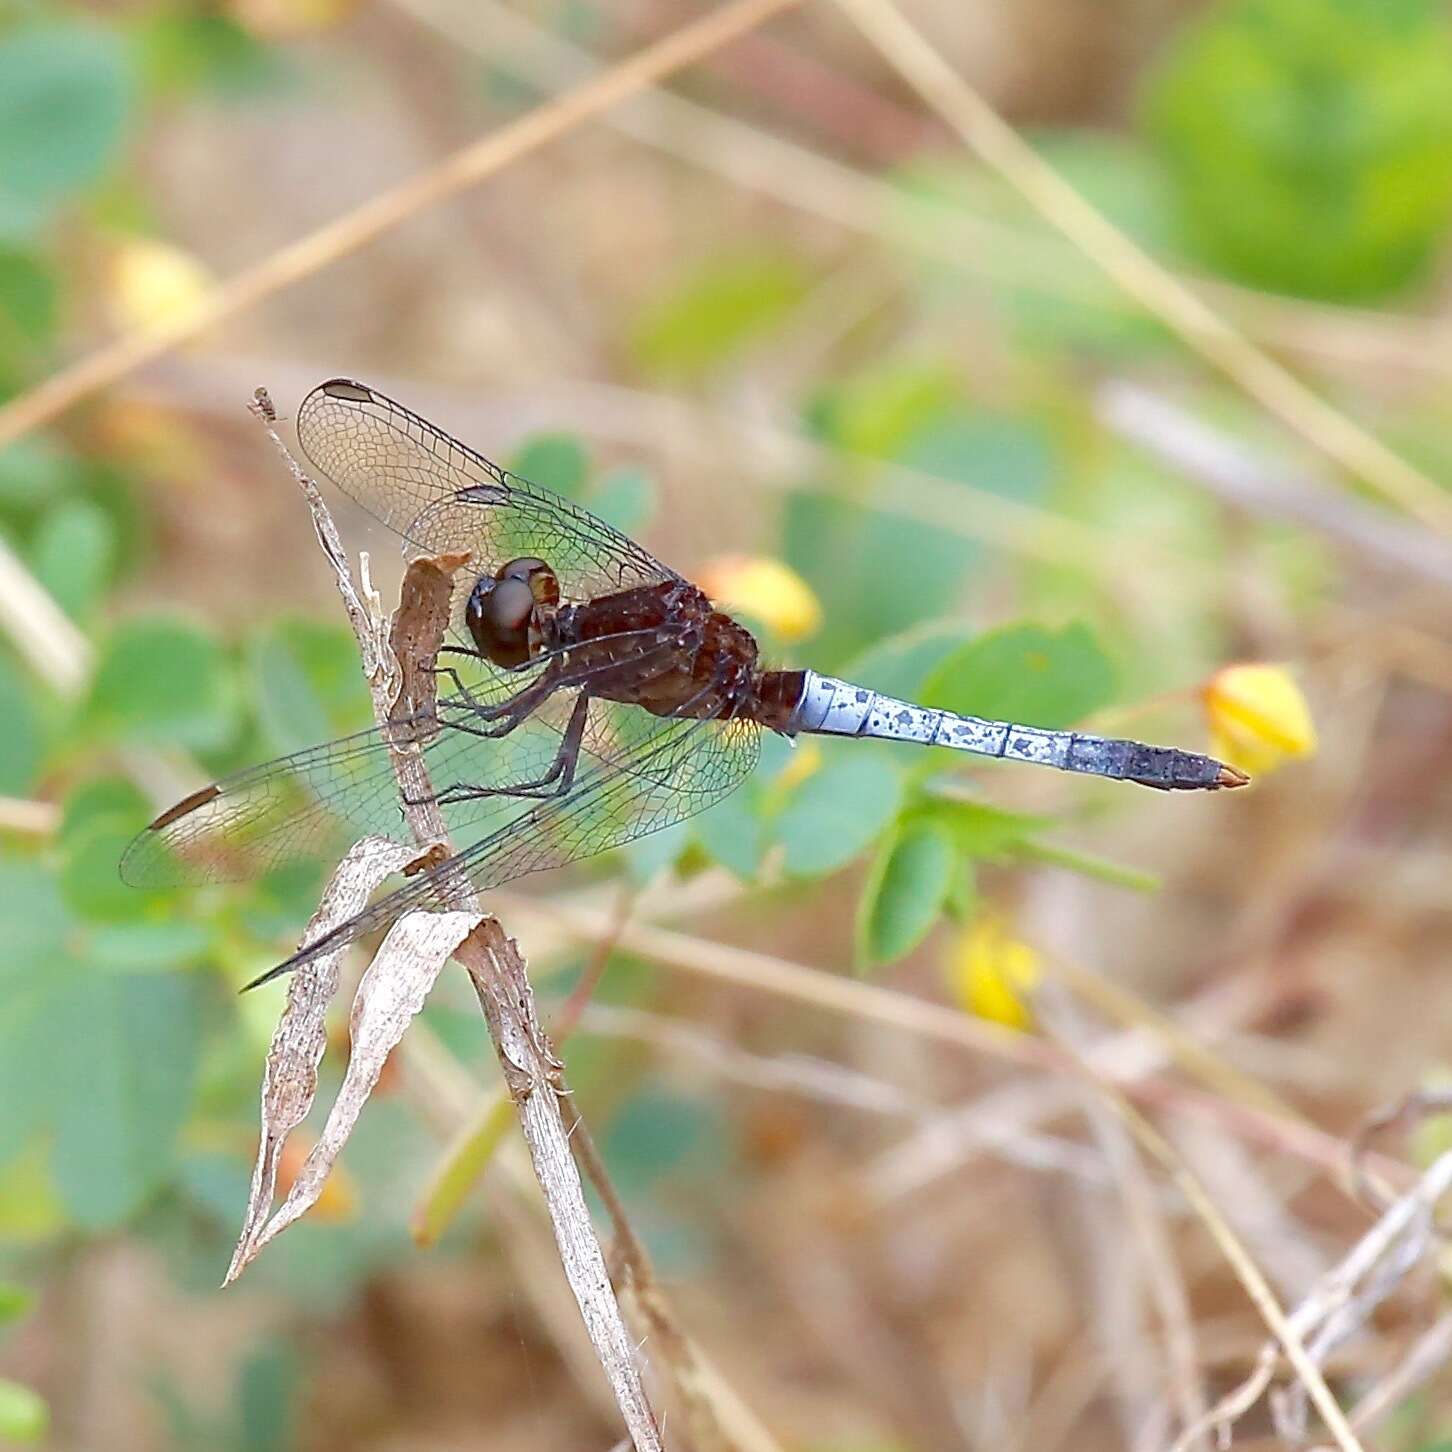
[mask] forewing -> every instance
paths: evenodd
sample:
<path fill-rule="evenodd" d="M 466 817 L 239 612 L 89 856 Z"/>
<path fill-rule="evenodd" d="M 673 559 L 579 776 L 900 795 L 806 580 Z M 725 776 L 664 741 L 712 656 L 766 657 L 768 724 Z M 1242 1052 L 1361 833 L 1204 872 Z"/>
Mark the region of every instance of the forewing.
<path fill-rule="evenodd" d="M 593 754 L 583 766 L 569 795 L 532 804 L 434 869 L 418 875 L 335 932 L 273 970 L 275 974 L 294 968 L 314 953 L 379 929 L 407 911 L 456 904 L 461 887 L 488 890 L 533 872 L 558 867 L 610 849 L 693 816 L 725 797 L 749 775 L 758 758 L 760 727 L 746 720 L 722 721 L 656 718 L 631 707 L 609 712 L 591 731 L 605 758 Z M 591 700 L 591 715 L 608 703 Z"/>
<path fill-rule="evenodd" d="M 623 533 L 556 493 L 515 476 L 376 390 L 351 380 L 333 379 L 312 390 L 298 410 L 296 431 L 307 458 L 343 491 L 421 552 L 470 551 L 479 572 L 492 571 L 513 558 L 536 555 L 553 567 L 566 599 L 580 601 L 622 589 L 678 577 Z"/>
<path fill-rule="evenodd" d="M 374 728 L 252 767 L 209 786 L 161 815 L 132 841 L 121 862 L 122 878 L 141 887 L 246 880 L 293 861 L 338 858 L 355 840 L 367 835 L 399 836 L 405 826 L 385 733 Z M 477 721 L 471 710 L 453 698 L 439 702 L 439 720 L 456 725 L 408 732 L 404 727 L 389 728 L 396 738 L 417 740 L 437 795 L 462 787 L 490 792 L 535 779 L 547 772 L 561 746 L 562 714 L 573 705 L 575 692 L 562 692 L 542 705 L 505 738 L 483 739 L 458 727 Z M 483 796 L 443 803 L 442 811 L 449 829 L 467 841 L 482 819 L 497 822 L 503 812 L 527 808 L 528 799 Z"/>

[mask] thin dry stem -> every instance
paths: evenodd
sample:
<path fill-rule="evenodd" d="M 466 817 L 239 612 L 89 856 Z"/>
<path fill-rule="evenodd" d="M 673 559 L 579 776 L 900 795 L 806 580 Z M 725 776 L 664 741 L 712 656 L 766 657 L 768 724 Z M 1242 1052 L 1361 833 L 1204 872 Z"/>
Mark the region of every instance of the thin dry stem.
<path fill-rule="evenodd" d="M 836 0 L 841 8 L 894 68 L 977 155 L 1122 287 L 1251 398 L 1312 446 L 1441 535 L 1452 535 L 1452 502 L 1434 482 L 1299 381 L 1150 256 L 1067 183 L 940 55 L 888 0 Z"/>
<path fill-rule="evenodd" d="M 1365 1452 L 1295 1326 L 1282 1308 L 1263 1272 L 1199 1181 L 1171 1145 L 1123 1096 L 1110 1091 L 1110 1100 L 1143 1148 L 1161 1164 L 1211 1235 L 1286 1356 L 1341 1452 Z M 1208 1423 L 1187 1428 L 1176 1445 L 1179 1450 L 1194 1447 L 1208 1427 Z"/>
<path fill-rule="evenodd" d="M 1102 289 L 1094 277 L 1063 264 L 1073 244 L 988 215 L 977 215 L 956 199 L 927 220 L 911 215 L 900 187 L 686 97 L 653 87 L 604 117 L 607 126 L 678 159 L 836 225 L 948 265 L 970 277 L 1093 304 L 1102 301 Z M 1216 278 L 1176 273 L 1182 284 L 1239 319 L 1248 332 L 1271 345 L 1317 359 L 1366 368 L 1412 368 L 1442 375 L 1452 367 L 1444 324 L 1437 320 L 1321 304 L 1241 287 Z M 455 45 L 492 60 L 506 47 L 510 65 L 544 87 L 580 80 L 598 70 L 597 58 L 496 0 L 479 0 L 467 10 L 429 0 L 392 0 L 395 5 Z M 912 117 L 872 91 L 858 94 L 911 125 Z"/>
<path fill-rule="evenodd" d="M 576 1156 L 599 1195 L 614 1230 L 613 1258 L 627 1274 L 630 1291 L 652 1344 L 668 1366 L 683 1404 L 689 1439 L 702 1452 L 780 1452 L 779 1445 L 766 1429 L 733 1394 L 726 1403 L 720 1399 L 726 1383 L 709 1373 L 696 1347 L 678 1325 L 660 1286 L 648 1253 L 633 1227 L 584 1120 L 576 1119 L 571 1134 Z"/>
<path fill-rule="evenodd" d="M 683 27 L 581 85 L 483 137 L 408 180 L 377 195 L 339 219 L 286 246 L 207 293 L 193 308 L 182 310 L 151 327 L 121 336 L 0 408 L 0 448 L 48 422 L 89 395 L 110 386 L 147 363 L 364 246 L 419 213 L 449 199 L 652 83 L 690 64 L 796 4 L 801 0 L 731 0 L 719 9 Z"/>
<path fill-rule="evenodd" d="M 880 1024 L 1017 1065 L 1077 1075 L 1085 1071 L 1063 1048 L 969 1016 L 958 1010 L 869 983 L 816 970 L 768 954 L 704 940 L 684 933 L 636 922 L 617 932 L 622 949 L 682 970 Z M 1255 1105 L 1234 1103 L 1163 1078 L 1138 1078 L 1132 1069 L 1130 1082 L 1113 1081 L 1136 1101 L 1171 1106 L 1226 1128 L 1248 1140 L 1317 1165 L 1331 1175 L 1344 1170 L 1345 1143 L 1309 1124 L 1283 1119 Z M 491 899 L 513 915 L 544 919 L 550 928 L 590 942 L 617 931 L 607 914 L 557 900 L 546 903 L 520 895 L 496 892 Z M 1377 1171 L 1405 1181 L 1404 1168 L 1394 1162 L 1378 1158 Z M 1095 1082 L 1112 1082 L 1098 1074 Z"/>
<path fill-rule="evenodd" d="M 89 676 L 94 656 L 90 643 L 2 538 L 0 538 L 0 626 L 36 674 L 63 698 L 72 699 L 80 693 Z"/>

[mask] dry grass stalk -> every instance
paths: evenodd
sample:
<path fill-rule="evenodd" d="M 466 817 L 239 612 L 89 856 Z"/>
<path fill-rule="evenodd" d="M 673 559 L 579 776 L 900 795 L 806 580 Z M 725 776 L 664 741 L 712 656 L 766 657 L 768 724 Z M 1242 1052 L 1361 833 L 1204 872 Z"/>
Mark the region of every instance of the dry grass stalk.
<path fill-rule="evenodd" d="M 468 145 L 415 176 L 376 195 L 346 215 L 285 246 L 211 290 L 196 305 L 150 327 L 124 334 L 0 408 L 0 448 L 44 425 L 87 396 L 109 386 L 193 338 L 370 243 L 412 217 L 451 198 L 642 89 L 727 44 L 801 0 L 734 0 L 690 23 L 588 81 Z"/>
<path fill-rule="evenodd" d="M 838 0 L 840 6 L 880 53 L 988 167 L 996 172 L 1130 295 L 1253 400 L 1316 449 L 1440 535 L 1452 535 L 1452 508 L 1443 489 L 1371 434 L 1316 394 L 1142 249 L 1072 187 L 954 71 L 889 0 Z"/>

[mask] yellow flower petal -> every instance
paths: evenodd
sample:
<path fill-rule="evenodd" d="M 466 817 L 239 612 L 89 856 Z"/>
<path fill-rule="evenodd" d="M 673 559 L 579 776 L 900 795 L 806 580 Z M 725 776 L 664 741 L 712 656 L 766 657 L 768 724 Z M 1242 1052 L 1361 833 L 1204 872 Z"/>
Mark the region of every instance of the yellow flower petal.
<path fill-rule="evenodd" d="M 698 583 L 708 596 L 724 608 L 745 610 L 766 623 L 782 641 L 792 642 L 813 634 L 821 626 L 822 610 L 816 596 L 804 580 L 786 564 L 773 558 L 725 554 L 707 562 L 698 573 Z"/>
<path fill-rule="evenodd" d="M 281 41 L 331 27 L 346 18 L 355 8 L 356 0 L 228 0 L 227 8 L 235 21 L 260 39 L 267 41 Z"/>
<path fill-rule="evenodd" d="M 1033 1017 L 1028 997 L 1042 976 L 1038 958 L 1030 946 L 1010 936 L 1001 920 L 990 914 L 978 916 L 955 941 L 947 967 L 950 990 L 960 1005 L 973 1015 L 1022 1031 L 1032 1027 Z"/>
<path fill-rule="evenodd" d="M 128 331 L 149 329 L 182 316 L 194 309 L 211 289 L 211 276 L 205 267 L 188 252 L 159 240 L 138 238 L 129 240 L 117 248 L 111 259 L 107 303 L 117 326 Z"/>
<path fill-rule="evenodd" d="M 1204 687 L 1202 698 L 1216 756 L 1252 774 L 1261 775 L 1295 759 L 1311 756 L 1317 748 L 1317 737 L 1307 704 L 1292 676 L 1284 667 L 1268 664 L 1238 664 L 1217 672 Z"/>

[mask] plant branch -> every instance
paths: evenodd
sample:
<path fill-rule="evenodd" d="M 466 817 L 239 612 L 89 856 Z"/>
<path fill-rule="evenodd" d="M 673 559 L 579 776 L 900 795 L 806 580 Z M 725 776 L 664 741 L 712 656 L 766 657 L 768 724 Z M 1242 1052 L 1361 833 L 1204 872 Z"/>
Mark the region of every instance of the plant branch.
<path fill-rule="evenodd" d="M 47 423 L 84 398 L 108 386 L 192 338 L 363 247 L 415 215 L 449 199 L 640 90 L 736 39 L 801 0 L 731 0 L 719 9 L 683 27 L 559 97 L 493 131 L 405 181 L 374 196 L 349 213 L 282 248 L 208 292 L 196 305 L 147 328 L 120 336 L 0 408 L 0 447 Z"/>

